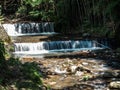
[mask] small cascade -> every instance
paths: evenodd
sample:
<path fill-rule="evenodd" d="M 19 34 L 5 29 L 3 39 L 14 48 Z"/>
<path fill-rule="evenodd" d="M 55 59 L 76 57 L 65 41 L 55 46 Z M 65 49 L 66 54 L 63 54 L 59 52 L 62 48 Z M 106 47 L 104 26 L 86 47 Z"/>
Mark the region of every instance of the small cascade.
<path fill-rule="evenodd" d="M 103 49 L 108 48 L 109 46 L 106 40 L 68 40 L 66 41 L 47 41 L 47 42 L 45 41 L 33 43 L 32 42 L 30 43 L 14 43 L 14 50 L 16 50 L 12 53 L 17 56 L 26 55 L 30 55 L 32 56 L 36 55 L 34 56 L 38 55 L 36 56 L 47 54 L 57 54 L 69 52 L 83 51 L 85 50 L 89 51 Z M 3 26 L 5 30 L 8 34 L 10 36 L 21 36 L 34 35 L 32 36 L 37 35 L 48 35 L 57 34 L 54 31 L 54 24 L 53 22 L 49 22 L 33 23 L 26 22 L 22 23 L 8 24 L 3 24 Z M 23 37 L 22 37 L 23 39 L 25 38 Z"/>
<path fill-rule="evenodd" d="M 77 41 L 71 40 L 67 40 L 69 41 L 56 41 L 46 42 L 30 43 L 16 43 L 14 44 L 15 50 L 14 54 L 27 54 L 25 55 L 29 54 L 27 55 L 31 54 L 29 55 L 40 54 L 45 54 L 56 53 L 71 52 L 75 51 L 88 50 L 94 50 L 106 48 L 106 46 L 100 44 L 93 40 L 75 40 Z"/>
<path fill-rule="evenodd" d="M 8 34 L 10 36 L 19 36 L 34 35 L 48 35 L 55 34 L 54 29 L 54 23 L 53 22 L 49 22 L 35 23 L 30 23 L 24 22 L 26 23 L 22 23 L 8 24 L 3 24 L 3 26 L 5 30 Z"/>

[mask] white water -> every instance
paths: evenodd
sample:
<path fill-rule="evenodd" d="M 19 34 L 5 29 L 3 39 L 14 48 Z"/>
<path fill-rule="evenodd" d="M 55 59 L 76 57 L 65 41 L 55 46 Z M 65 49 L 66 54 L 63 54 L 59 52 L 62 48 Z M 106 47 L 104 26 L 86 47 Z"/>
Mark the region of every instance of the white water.
<path fill-rule="evenodd" d="M 5 30 L 8 34 L 10 36 L 19 36 L 34 35 L 48 35 L 55 34 L 54 29 L 54 23 L 50 22 L 43 22 L 41 23 L 23 23 L 9 24 L 3 24 L 3 26 Z"/>
<path fill-rule="evenodd" d="M 73 41 L 75 40 L 70 40 L 68 41 L 56 41 L 46 42 L 30 43 L 14 43 L 14 46 L 15 50 L 14 54 L 21 55 L 33 55 L 50 54 L 55 54 L 59 53 L 72 52 L 86 50 L 96 50 L 106 48 L 107 45 L 107 43 L 106 42 L 102 42 L 100 43 L 104 43 L 106 46 L 103 45 L 93 40 L 79 40 Z M 55 34 L 54 29 L 54 23 L 50 22 L 34 23 L 26 23 L 28 22 L 24 23 L 8 24 L 3 24 L 3 26 L 5 30 L 8 34 L 10 36 L 18 36 L 35 35 L 48 35 Z"/>
<path fill-rule="evenodd" d="M 74 41 L 68 40 L 70 41 L 56 41 L 46 42 L 30 43 L 16 43 L 14 44 L 15 50 L 14 54 L 18 54 L 19 56 L 19 54 L 24 55 L 34 55 L 47 54 L 58 53 L 71 52 L 78 51 L 87 50 L 91 51 L 89 50 L 94 50 L 106 48 L 106 46 L 96 43 L 97 42 L 92 40 L 88 40 L 82 41 L 84 40 L 78 41 Z"/>

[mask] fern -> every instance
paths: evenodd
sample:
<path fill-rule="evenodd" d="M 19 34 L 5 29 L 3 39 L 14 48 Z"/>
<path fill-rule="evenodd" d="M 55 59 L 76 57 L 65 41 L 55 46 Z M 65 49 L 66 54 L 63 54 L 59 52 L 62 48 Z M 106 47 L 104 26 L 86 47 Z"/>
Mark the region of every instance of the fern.
<path fill-rule="evenodd" d="M 25 4 L 29 4 L 33 7 L 34 7 L 42 3 L 44 0 L 24 0 Z"/>
<path fill-rule="evenodd" d="M 0 17 L 0 24 L 4 22 L 4 18 L 1 14 Z"/>

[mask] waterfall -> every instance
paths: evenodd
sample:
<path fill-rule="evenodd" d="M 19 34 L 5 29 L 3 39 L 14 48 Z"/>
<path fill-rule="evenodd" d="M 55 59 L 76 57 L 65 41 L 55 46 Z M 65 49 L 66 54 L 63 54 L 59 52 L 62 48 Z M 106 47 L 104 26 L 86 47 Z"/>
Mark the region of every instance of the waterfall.
<path fill-rule="evenodd" d="M 59 53 L 72 52 L 86 50 L 95 50 L 107 48 L 108 44 L 106 41 L 107 40 L 68 40 L 66 41 L 47 41 L 46 43 L 46 41 L 34 43 L 14 43 L 14 50 L 16 50 L 12 53 L 14 54 L 21 55 L 35 55 L 48 54 Z M 18 36 L 35 35 L 48 35 L 55 34 L 54 29 L 54 23 L 50 22 L 44 22 L 40 23 L 24 23 L 8 24 L 3 24 L 4 29 L 5 29 L 9 36 Z"/>
<path fill-rule="evenodd" d="M 46 35 L 55 34 L 54 29 L 54 23 L 53 22 L 49 22 L 35 23 L 29 23 L 25 22 L 27 23 L 23 23 L 9 24 L 3 24 L 3 26 L 5 30 L 8 34 L 10 36 L 17 36 L 32 35 Z"/>
<path fill-rule="evenodd" d="M 80 51 L 83 50 L 93 50 L 106 48 L 106 46 L 100 44 L 93 40 L 75 40 L 77 41 L 71 40 L 67 40 L 69 41 L 53 41 L 47 42 L 43 41 L 45 42 L 31 43 L 14 43 L 15 51 L 14 53 L 17 54 L 44 54 L 48 53 L 46 54 L 51 53 L 66 52 Z"/>

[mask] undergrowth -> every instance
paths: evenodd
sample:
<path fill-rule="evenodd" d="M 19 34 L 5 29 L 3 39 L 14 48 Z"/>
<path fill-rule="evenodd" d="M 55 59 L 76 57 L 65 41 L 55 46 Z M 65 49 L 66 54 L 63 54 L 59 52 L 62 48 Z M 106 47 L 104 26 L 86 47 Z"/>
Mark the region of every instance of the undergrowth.
<path fill-rule="evenodd" d="M 22 63 L 18 60 L 20 59 L 10 58 L 7 60 L 5 58 L 5 51 L 4 42 L 2 41 L 0 41 L 0 90 L 23 90 L 21 89 L 28 90 L 42 90 L 43 87 L 47 89 L 48 88 L 44 86 L 42 80 L 41 81 L 42 75 L 37 64 L 35 62 L 31 62 L 30 64 L 30 62 Z"/>

